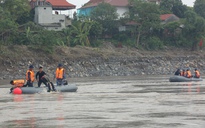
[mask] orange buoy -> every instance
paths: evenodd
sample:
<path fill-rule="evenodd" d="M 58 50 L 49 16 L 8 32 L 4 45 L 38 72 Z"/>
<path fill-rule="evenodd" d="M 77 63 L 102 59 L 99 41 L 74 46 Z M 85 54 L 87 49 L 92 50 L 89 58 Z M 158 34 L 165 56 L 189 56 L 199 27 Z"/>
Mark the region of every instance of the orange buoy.
<path fill-rule="evenodd" d="M 22 90 L 20 88 L 17 88 L 13 89 L 13 94 L 22 94 Z"/>

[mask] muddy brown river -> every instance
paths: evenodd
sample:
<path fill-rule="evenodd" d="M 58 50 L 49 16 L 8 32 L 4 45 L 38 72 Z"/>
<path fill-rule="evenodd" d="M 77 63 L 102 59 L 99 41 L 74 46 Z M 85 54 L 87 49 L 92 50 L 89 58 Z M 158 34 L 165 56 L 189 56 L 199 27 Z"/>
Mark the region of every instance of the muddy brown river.
<path fill-rule="evenodd" d="M 8 93 L 10 89 L 3 86 L 0 89 L 0 128 L 174 128 L 205 128 L 205 81 L 199 82 L 169 83 L 168 76 L 152 77 L 154 76 L 145 76 L 141 77 L 135 76 L 137 77 L 113 77 L 93 78 L 75 79 L 71 81 L 78 86 L 78 91 L 74 93 L 47 93 L 27 95 L 13 95 Z"/>

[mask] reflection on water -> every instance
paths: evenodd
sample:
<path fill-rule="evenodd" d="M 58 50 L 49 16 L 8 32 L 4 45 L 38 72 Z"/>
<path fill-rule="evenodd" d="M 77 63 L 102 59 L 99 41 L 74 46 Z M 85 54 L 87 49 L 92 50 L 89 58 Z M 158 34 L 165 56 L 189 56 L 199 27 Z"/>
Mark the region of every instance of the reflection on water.
<path fill-rule="evenodd" d="M 200 93 L 200 83 L 194 83 L 194 84 L 190 82 L 191 83 L 183 84 L 184 88 L 183 87 L 184 90 L 182 91 L 186 92 L 190 93 L 190 94 L 194 92 Z"/>
<path fill-rule="evenodd" d="M 161 128 L 187 128 L 189 127 L 200 128 L 204 127 L 205 113 L 205 89 L 204 82 L 196 82 L 174 83 L 168 82 L 168 77 L 150 77 L 136 78 L 132 77 L 126 78 L 105 78 L 107 79 L 98 78 L 89 80 L 91 81 L 83 80 L 77 82 L 78 88 L 78 92 L 74 93 L 46 93 L 30 95 L 14 95 L 8 94 L 9 88 L 1 88 L 0 92 L 0 109 L 1 113 L 0 122 L 0 127 L 5 128 L 65 128 L 69 127 L 80 128 L 120 128 L 118 127 L 127 128 L 154 128 L 152 127 Z"/>
<path fill-rule="evenodd" d="M 23 100 L 23 99 L 22 95 L 14 95 L 13 98 L 14 100 L 12 101 L 17 102 L 22 102 Z"/>

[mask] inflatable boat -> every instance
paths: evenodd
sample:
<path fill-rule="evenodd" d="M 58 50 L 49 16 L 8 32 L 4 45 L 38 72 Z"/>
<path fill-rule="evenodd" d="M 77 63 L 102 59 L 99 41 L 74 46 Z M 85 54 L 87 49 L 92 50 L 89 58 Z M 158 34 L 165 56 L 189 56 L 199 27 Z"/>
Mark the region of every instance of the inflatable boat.
<path fill-rule="evenodd" d="M 201 78 L 197 78 L 191 77 L 193 78 L 187 78 L 183 76 L 178 76 L 176 75 L 169 78 L 170 83 L 171 82 L 183 82 L 196 81 L 203 81 L 203 79 Z"/>
<path fill-rule="evenodd" d="M 46 90 L 44 89 L 46 88 L 39 87 L 41 88 L 37 87 L 24 87 L 20 88 L 16 88 L 13 90 L 13 94 L 30 94 L 41 93 Z M 78 88 L 77 87 L 75 84 L 67 84 L 69 85 L 55 86 L 56 91 L 59 92 L 76 92 Z"/>

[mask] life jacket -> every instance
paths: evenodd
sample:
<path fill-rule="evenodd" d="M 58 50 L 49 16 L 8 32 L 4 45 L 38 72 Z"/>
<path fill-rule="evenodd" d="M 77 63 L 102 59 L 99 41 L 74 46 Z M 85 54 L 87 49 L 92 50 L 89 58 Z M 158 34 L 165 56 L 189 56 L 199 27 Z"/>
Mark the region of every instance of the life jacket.
<path fill-rule="evenodd" d="M 22 87 L 24 85 L 25 81 L 24 79 L 20 79 L 18 80 L 13 80 L 13 85 L 15 85 L 17 87 Z"/>
<path fill-rule="evenodd" d="M 189 78 L 191 78 L 192 74 L 191 76 L 191 71 L 187 71 L 186 77 Z"/>
<path fill-rule="evenodd" d="M 28 70 L 27 69 L 26 76 L 26 80 L 30 80 L 29 79 L 28 73 L 30 72 L 30 79 L 33 83 L 35 79 L 35 75 L 34 71 Z"/>
<path fill-rule="evenodd" d="M 64 68 L 59 69 L 58 67 L 56 70 L 56 79 L 63 79 L 64 73 Z"/>
<path fill-rule="evenodd" d="M 195 75 L 198 79 L 200 76 L 200 74 L 198 70 L 195 71 Z"/>
<path fill-rule="evenodd" d="M 183 71 L 182 74 L 182 76 L 186 76 L 187 72 L 186 74 L 186 71 Z"/>
<path fill-rule="evenodd" d="M 181 71 L 180 74 L 180 76 L 184 76 L 183 73 L 183 71 Z"/>

